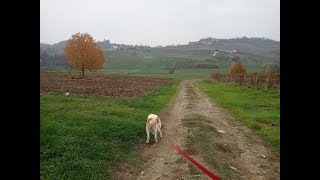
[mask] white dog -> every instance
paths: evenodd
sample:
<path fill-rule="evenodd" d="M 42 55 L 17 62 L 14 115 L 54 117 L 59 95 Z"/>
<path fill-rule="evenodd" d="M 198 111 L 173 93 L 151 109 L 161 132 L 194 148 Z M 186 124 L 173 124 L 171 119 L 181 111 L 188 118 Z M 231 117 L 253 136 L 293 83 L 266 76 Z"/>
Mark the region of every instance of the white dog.
<path fill-rule="evenodd" d="M 151 132 L 154 136 L 155 142 L 159 142 L 157 140 L 157 133 L 159 130 L 161 139 L 162 137 L 161 126 L 161 122 L 159 117 L 158 116 L 154 114 L 150 114 L 147 119 L 146 125 L 147 139 L 146 143 L 149 143 L 150 137 L 149 133 Z"/>

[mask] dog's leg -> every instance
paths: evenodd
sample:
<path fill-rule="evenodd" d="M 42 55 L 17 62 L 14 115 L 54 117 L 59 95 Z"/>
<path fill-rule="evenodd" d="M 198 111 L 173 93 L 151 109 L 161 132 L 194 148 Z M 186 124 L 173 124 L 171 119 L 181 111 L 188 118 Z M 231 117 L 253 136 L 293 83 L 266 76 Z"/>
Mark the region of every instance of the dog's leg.
<path fill-rule="evenodd" d="M 157 143 L 158 142 L 157 139 L 157 127 L 155 127 L 154 130 L 154 134 L 155 142 Z"/>
<path fill-rule="evenodd" d="M 160 138 L 162 138 L 161 124 L 161 121 L 158 115 L 157 120 L 157 126 L 158 130 L 160 133 Z"/>
<path fill-rule="evenodd" d="M 146 143 L 149 143 L 150 137 L 149 132 L 150 134 L 150 131 L 148 127 L 146 127 L 147 136 L 147 140 Z"/>
<path fill-rule="evenodd" d="M 157 127 L 159 132 L 160 132 L 160 138 L 162 138 L 162 134 L 161 127 L 159 126 Z"/>

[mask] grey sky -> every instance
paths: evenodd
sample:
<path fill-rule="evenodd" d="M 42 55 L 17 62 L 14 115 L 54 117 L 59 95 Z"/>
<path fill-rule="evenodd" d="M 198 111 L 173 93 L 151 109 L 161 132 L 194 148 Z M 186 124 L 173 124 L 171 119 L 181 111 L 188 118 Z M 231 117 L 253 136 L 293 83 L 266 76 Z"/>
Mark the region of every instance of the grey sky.
<path fill-rule="evenodd" d="M 59 42 L 70 38 L 72 34 L 79 32 L 87 32 L 92 35 L 94 39 L 98 40 L 108 39 L 113 43 L 139 45 L 148 45 L 152 46 L 176 44 L 186 44 L 190 41 L 196 41 L 210 36 L 214 38 L 227 38 L 247 36 L 248 37 L 264 37 L 279 41 L 280 39 L 280 0 L 40 0 L 40 42 L 50 44 Z"/>

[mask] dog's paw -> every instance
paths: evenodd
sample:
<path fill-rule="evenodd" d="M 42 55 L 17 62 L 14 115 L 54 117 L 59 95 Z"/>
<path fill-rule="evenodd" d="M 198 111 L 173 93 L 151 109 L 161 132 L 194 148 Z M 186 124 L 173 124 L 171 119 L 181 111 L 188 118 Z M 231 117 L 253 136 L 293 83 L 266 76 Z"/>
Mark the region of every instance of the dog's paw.
<path fill-rule="evenodd" d="M 156 143 L 159 143 L 157 142 L 159 141 L 155 140 Z"/>

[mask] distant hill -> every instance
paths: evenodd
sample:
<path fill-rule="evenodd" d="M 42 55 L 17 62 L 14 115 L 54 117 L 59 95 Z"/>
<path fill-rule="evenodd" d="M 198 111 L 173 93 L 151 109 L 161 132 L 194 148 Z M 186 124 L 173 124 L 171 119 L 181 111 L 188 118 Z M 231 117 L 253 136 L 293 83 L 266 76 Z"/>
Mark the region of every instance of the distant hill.
<path fill-rule="evenodd" d="M 265 58 L 276 59 L 280 61 L 280 41 L 275 41 L 270 39 L 264 38 L 253 38 L 241 37 L 243 38 L 221 39 L 209 38 L 201 39 L 195 42 L 189 42 L 188 45 L 166 46 L 165 48 L 185 50 L 224 50 L 226 51 L 231 50 L 235 50 L 241 54 L 247 54 Z"/>
<path fill-rule="evenodd" d="M 67 41 L 61 41 L 61 42 L 51 45 L 50 44 L 40 43 L 40 68 L 44 68 L 61 67 L 68 67 L 68 65 L 64 56 L 64 52 L 63 50 L 66 45 Z"/>
<path fill-rule="evenodd" d="M 108 67 L 122 67 L 121 63 L 126 66 L 134 62 L 134 64 L 141 64 L 141 67 L 148 66 L 148 67 L 156 61 L 161 61 L 163 66 L 167 66 L 171 61 L 181 65 L 187 66 L 192 62 L 194 66 L 200 64 L 199 67 L 205 64 L 206 67 L 226 67 L 237 58 L 239 58 L 248 66 L 252 67 L 254 66 L 258 68 L 264 64 L 271 63 L 280 63 L 280 42 L 265 38 L 248 38 L 244 37 L 240 38 L 224 39 L 217 39 L 208 37 L 210 38 L 199 39 L 199 41 L 191 42 L 185 45 L 168 46 L 162 47 L 137 46 L 111 43 L 109 40 L 97 41 L 97 43 L 103 50 L 108 60 Z M 67 40 L 51 45 L 43 43 L 40 43 L 40 68 L 63 67 L 68 67 L 64 55 L 64 50 Z M 163 59 L 159 59 L 160 55 Z"/>
<path fill-rule="evenodd" d="M 63 40 L 65 41 L 61 41 L 58 43 L 52 44 L 52 45 L 44 43 L 40 43 L 40 49 L 47 51 L 57 52 L 59 53 L 63 52 L 63 50 L 65 47 L 67 43 L 67 40 Z M 112 47 L 112 45 L 109 40 L 106 40 L 102 41 L 97 41 L 97 44 L 103 48 L 107 49 Z"/>

